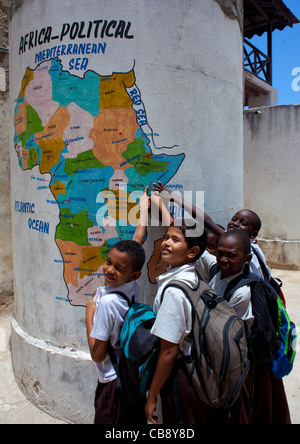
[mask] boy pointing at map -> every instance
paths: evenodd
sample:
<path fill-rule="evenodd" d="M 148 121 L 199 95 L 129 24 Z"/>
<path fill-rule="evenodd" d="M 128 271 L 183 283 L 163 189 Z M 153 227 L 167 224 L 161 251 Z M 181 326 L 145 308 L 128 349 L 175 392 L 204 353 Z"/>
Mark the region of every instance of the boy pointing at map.
<path fill-rule="evenodd" d="M 110 347 L 117 358 L 119 351 L 120 333 L 130 304 L 133 300 L 137 303 L 140 291 L 137 281 L 141 275 L 141 271 L 145 261 L 145 253 L 142 246 L 137 241 L 119 241 L 111 250 L 103 268 L 106 286 L 98 288 L 95 298 L 87 303 L 86 318 L 87 335 L 91 356 L 96 365 L 98 377 L 98 385 L 95 396 L 95 424 L 134 424 L 138 425 L 146 423 L 143 402 L 136 405 L 129 405 L 127 399 L 117 390 L 117 375 L 110 357 Z"/>

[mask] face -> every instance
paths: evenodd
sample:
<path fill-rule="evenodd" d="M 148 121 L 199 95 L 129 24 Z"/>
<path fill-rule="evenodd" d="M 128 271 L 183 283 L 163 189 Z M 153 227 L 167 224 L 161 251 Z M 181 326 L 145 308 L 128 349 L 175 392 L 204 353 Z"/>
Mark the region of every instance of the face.
<path fill-rule="evenodd" d="M 200 248 L 198 247 L 189 248 L 184 236 L 182 232 L 178 228 L 174 227 L 170 227 L 163 241 L 161 246 L 162 250 L 162 260 L 168 264 L 173 268 L 176 268 L 188 263 L 191 263 L 196 255 L 200 252 Z"/>
<path fill-rule="evenodd" d="M 215 256 L 219 240 L 219 236 L 218 236 L 213 233 L 209 232 L 207 235 L 207 248 L 206 248 L 209 253 Z"/>
<path fill-rule="evenodd" d="M 136 280 L 141 276 L 141 272 L 133 272 L 133 258 L 126 253 L 120 252 L 115 248 L 112 248 L 103 267 L 103 271 L 105 278 L 105 283 L 110 287 L 117 287 L 129 282 Z"/>
<path fill-rule="evenodd" d="M 228 224 L 228 230 L 237 229 L 244 231 L 248 234 L 250 238 L 254 238 L 256 237 L 258 233 L 255 227 L 256 222 L 255 217 L 252 213 L 246 210 L 241 210 L 234 215 L 231 220 Z"/>
<path fill-rule="evenodd" d="M 222 277 L 228 277 L 233 275 L 241 271 L 244 265 L 250 263 L 251 259 L 251 254 L 245 254 L 243 246 L 241 241 L 231 238 L 221 237 L 217 250 L 217 261 Z"/>

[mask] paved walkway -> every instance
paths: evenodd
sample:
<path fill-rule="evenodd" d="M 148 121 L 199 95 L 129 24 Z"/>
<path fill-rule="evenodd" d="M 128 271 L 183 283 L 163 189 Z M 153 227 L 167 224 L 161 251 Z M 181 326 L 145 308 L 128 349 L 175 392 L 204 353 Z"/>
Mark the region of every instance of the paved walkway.
<path fill-rule="evenodd" d="M 13 300 L 8 300 L 4 305 L 0 303 L 0 410 L 0 424 L 64 424 L 66 423 L 53 418 L 40 410 L 27 400 L 16 384 L 12 370 L 10 346 L 10 324 L 13 307 Z M 273 275 L 282 279 L 284 283 L 284 293 L 287 300 L 287 305 L 290 316 L 298 327 L 299 337 L 300 335 L 300 272 L 273 270 Z M 296 360 L 294 369 L 291 375 L 285 378 L 285 385 L 290 407 L 293 424 L 300 424 L 300 337 L 297 348 L 298 354 Z"/>

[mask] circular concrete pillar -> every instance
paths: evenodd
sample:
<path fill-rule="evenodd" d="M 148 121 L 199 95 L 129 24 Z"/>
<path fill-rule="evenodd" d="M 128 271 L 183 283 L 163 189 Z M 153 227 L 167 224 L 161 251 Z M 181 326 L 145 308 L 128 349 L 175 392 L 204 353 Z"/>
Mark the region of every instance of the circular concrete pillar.
<path fill-rule="evenodd" d="M 210 0 L 42 0 L 12 0 L 10 16 L 11 170 L 15 287 L 15 313 L 12 323 L 12 346 L 14 373 L 21 389 L 40 408 L 61 419 L 78 423 L 93 422 L 93 398 L 96 385 L 96 375 L 88 351 L 85 329 L 85 303 L 103 283 L 102 267 L 109 250 L 117 240 L 131 238 L 134 231 L 133 219 L 136 214 L 136 203 L 139 193 L 151 182 L 159 180 L 176 191 L 205 191 L 205 210 L 219 223 L 224 223 L 242 204 L 242 109 L 243 89 L 242 38 L 238 11 L 225 9 L 222 2 Z M 143 278 L 144 299 L 151 300 L 156 291 L 150 265 L 150 276 L 146 265 Z M 152 258 L 156 233 L 149 230 L 146 245 L 148 260 Z"/>

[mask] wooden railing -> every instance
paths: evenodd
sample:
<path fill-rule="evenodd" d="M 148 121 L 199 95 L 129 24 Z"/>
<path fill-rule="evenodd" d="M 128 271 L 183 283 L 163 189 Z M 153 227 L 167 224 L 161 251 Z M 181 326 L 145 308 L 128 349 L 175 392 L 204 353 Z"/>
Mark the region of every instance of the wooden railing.
<path fill-rule="evenodd" d="M 261 51 L 253 45 L 246 39 L 244 39 L 244 67 L 245 69 L 266 82 L 270 84 L 272 83 L 272 63 L 271 58 L 266 55 Z"/>

